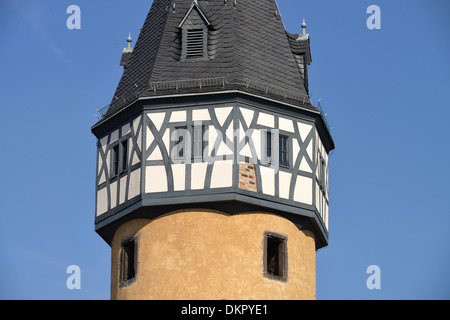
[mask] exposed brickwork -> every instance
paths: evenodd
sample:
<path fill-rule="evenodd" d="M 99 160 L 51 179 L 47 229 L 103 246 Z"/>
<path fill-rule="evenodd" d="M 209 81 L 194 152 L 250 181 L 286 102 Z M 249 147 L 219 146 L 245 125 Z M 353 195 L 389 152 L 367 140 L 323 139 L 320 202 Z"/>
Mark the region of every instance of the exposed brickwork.
<path fill-rule="evenodd" d="M 244 162 L 240 162 L 239 167 L 239 188 L 246 190 L 251 191 L 257 192 L 257 184 L 254 164 L 252 164 Z"/>

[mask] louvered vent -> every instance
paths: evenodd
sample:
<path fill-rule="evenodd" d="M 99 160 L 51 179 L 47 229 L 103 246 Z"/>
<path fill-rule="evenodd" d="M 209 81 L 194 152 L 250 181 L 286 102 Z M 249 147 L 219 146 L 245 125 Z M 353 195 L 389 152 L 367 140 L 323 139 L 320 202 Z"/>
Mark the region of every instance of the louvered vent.
<path fill-rule="evenodd" d="M 187 30 L 186 49 L 186 58 L 200 58 L 204 57 L 204 33 L 202 29 L 199 29 L 195 30 Z"/>

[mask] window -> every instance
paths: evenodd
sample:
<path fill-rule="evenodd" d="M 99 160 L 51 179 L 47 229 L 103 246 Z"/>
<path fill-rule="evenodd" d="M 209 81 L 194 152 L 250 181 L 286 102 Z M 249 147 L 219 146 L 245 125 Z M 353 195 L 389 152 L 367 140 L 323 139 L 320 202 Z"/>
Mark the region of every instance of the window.
<path fill-rule="evenodd" d="M 128 285 L 136 279 L 137 271 L 137 261 L 138 243 L 138 239 L 135 235 L 122 242 L 121 246 L 120 257 L 120 286 Z"/>
<path fill-rule="evenodd" d="M 186 58 L 203 58 L 204 56 L 204 33 L 203 29 L 193 29 L 189 30 L 190 29 L 186 30 Z"/>
<path fill-rule="evenodd" d="M 195 159 L 203 159 L 203 151 L 205 147 L 205 144 L 203 138 L 205 130 L 205 126 L 194 126 L 193 130 L 192 149 L 192 157 Z"/>
<path fill-rule="evenodd" d="M 187 157 L 191 157 L 193 159 L 203 159 L 203 152 L 205 148 L 206 144 L 204 140 L 205 126 L 199 125 L 198 127 L 197 125 L 192 127 L 176 127 L 172 134 L 172 141 L 174 141 L 173 147 L 171 153 L 172 158 L 176 160 L 186 160 Z"/>
<path fill-rule="evenodd" d="M 121 173 L 126 171 L 128 164 L 128 160 L 127 162 L 128 156 L 128 140 L 124 140 L 121 144 L 122 149 L 121 152 L 122 155 L 121 160 Z"/>
<path fill-rule="evenodd" d="M 112 177 L 116 177 L 118 175 L 119 169 L 119 145 L 117 145 L 113 147 L 112 152 L 112 169 L 111 175 Z"/>
<path fill-rule="evenodd" d="M 274 163 L 276 159 L 272 158 L 277 155 L 275 154 L 273 149 L 277 147 L 274 143 L 274 139 L 278 138 L 278 164 L 284 167 L 289 167 L 289 137 L 283 135 L 273 134 L 269 131 L 267 131 L 266 136 L 265 152 L 266 158 L 266 163 Z M 276 139 L 275 142 L 276 144 Z"/>
<path fill-rule="evenodd" d="M 279 161 L 280 165 L 285 167 L 289 167 L 288 147 L 288 138 L 289 137 L 280 135 L 279 138 Z"/>
<path fill-rule="evenodd" d="M 266 140 L 266 159 L 269 161 L 267 162 L 272 162 L 272 135 L 270 131 L 267 131 Z"/>
<path fill-rule="evenodd" d="M 186 156 L 187 146 L 186 144 L 188 131 L 187 133 L 187 127 L 176 127 L 174 133 L 176 138 L 175 140 L 174 151 L 173 149 L 174 153 L 173 155 L 175 159 L 184 159 Z"/>
<path fill-rule="evenodd" d="M 280 234 L 272 232 L 264 232 L 264 276 L 271 279 L 276 280 L 283 281 L 287 281 L 288 271 L 287 243 L 287 236 Z"/>
<path fill-rule="evenodd" d="M 323 157 L 319 151 L 318 156 L 318 163 L 317 167 L 318 173 L 318 178 L 319 186 L 325 191 L 327 186 L 326 185 L 326 178 L 327 174 L 326 163 Z"/>
<path fill-rule="evenodd" d="M 119 143 L 118 143 L 112 147 L 112 153 L 111 174 L 111 178 L 115 178 L 116 177 L 120 174 L 126 172 L 126 171 L 128 167 L 128 139 L 126 139 Z"/>

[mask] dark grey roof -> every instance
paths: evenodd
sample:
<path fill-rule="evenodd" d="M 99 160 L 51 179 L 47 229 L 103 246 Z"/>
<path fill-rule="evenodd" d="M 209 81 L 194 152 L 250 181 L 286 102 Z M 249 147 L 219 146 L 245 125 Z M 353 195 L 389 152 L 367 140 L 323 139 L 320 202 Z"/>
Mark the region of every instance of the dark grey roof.
<path fill-rule="evenodd" d="M 198 0 L 198 7 L 210 24 L 208 28 L 208 59 L 185 60 L 181 58 L 182 49 L 181 34 L 179 27 L 192 5 L 193 0 L 178 0 L 174 9 L 172 0 L 154 0 L 151 8 L 123 74 L 105 117 L 107 118 L 126 107 L 137 98 L 187 92 L 203 92 L 233 89 L 250 92 L 275 99 L 286 101 L 313 110 L 317 109 L 309 102 L 307 84 L 300 71 L 296 55 L 309 55 L 309 40 L 297 40 L 298 36 L 285 31 L 274 0 L 243 1 L 239 0 Z"/>

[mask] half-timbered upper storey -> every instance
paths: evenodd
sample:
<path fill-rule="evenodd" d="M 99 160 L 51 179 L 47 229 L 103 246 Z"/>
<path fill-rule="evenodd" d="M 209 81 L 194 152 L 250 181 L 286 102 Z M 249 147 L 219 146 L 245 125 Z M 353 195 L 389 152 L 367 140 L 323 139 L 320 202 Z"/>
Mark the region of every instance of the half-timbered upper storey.
<path fill-rule="evenodd" d="M 311 103 L 308 96 L 307 68 L 311 61 L 308 35 L 296 35 L 285 31 L 274 0 L 244 1 L 202 0 L 155 0 L 134 49 L 130 50 L 124 65 L 124 73 L 109 107 L 101 119 L 92 129 L 98 140 L 96 187 L 96 230 L 109 242 L 116 226 L 125 219 L 156 217 L 179 208 L 194 207 L 214 208 L 230 214 L 262 210 L 287 217 L 300 228 L 306 228 L 315 232 L 317 247 L 326 246 L 328 239 L 329 218 L 328 155 L 335 146 L 323 117 Z"/>

